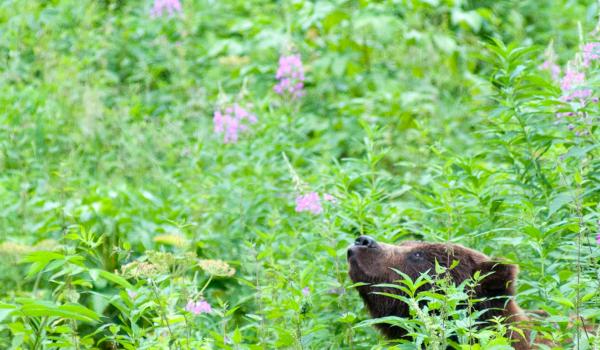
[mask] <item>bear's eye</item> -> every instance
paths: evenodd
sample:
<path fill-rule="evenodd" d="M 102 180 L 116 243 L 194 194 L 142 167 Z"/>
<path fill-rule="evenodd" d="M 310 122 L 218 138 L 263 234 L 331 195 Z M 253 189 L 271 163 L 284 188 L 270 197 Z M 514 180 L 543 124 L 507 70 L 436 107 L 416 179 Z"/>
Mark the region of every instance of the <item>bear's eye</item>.
<path fill-rule="evenodd" d="M 417 252 L 412 252 L 409 257 L 412 261 L 422 261 L 424 258 L 424 254 L 421 252 L 419 251 L 415 251 Z"/>

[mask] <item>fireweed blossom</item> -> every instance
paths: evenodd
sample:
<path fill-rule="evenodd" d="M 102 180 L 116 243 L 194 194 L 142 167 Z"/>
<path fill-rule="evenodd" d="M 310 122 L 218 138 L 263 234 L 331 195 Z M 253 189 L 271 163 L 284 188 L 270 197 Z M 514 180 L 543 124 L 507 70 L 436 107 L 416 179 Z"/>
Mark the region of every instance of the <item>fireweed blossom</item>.
<path fill-rule="evenodd" d="M 575 100 L 579 100 L 582 103 L 592 95 L 592 90 L 584 86 L 585 82 L 585 73 L 577 71 L 571 68 L 566 71 L 565 75 L 561 81 L 561 88 L 563 93 L 562 100 L 566 102 L 570 102 Z"/>
<path fill-rule="evenodd" d="M 185 310 L 195 315 L 198 315 L 204 313 L 208 313 L 212 312 L 212 308 L 210 304 L 206 301 L 204 300 L 196 301 L 190 300 L 186 305 Z"/>
<path fill-rule="evenodd" d="M 295 211 L 299 213 L 307 211 L 313 214 L 319 214 L 323 212 L 323 208 L 322 208 L 319 196 L 316 192 L 311 192 L 306 194 L 298 196 L 296 199 L 296 204 Z"/>
<path fill-rule="evenodd" d="M 582 51 L 582 63 L 584 67 L 589 67 L 592 62 L 597 60 L 600 59 L 600 42 L 593 42 L 587 44 L 583 46 Z"/>
<path fill-rule="evenodd" d="M 151 10 L 151 17 L 158 17 L 162 16 L 165 12 L 169 15 L 173 15 L 177 13 L 181 12 L 182 8 L 179 0 L 154 0 L 153 6 Z"/>
<path fill-rule="evenodd" d="M 305 81 L 304 71 L 300 55 L 290 55 L 286 56 L 282 55 L 279 60 L 279 66 L 276 73 L 276 78 L 279 82 L 273 88 L 276 93 L 282 95 L 289 94 L 294 99 L 302 97 L 304 94 L 303 87 L 304 89 L 304 79 Z"/>
<path fill-rule="evenodd" d="M 214 131 L 217 134 L 224 134 L 224 143 L 233 143 L 237 142 L 239 138 L 239 134 L 248 130 L 248 124 L 255 124 L 257 120 L 256 116 L 237 104 L 235 104 L 231 107 L 228 107 L 223 110 L 215 110 L 213 117 Z"/>

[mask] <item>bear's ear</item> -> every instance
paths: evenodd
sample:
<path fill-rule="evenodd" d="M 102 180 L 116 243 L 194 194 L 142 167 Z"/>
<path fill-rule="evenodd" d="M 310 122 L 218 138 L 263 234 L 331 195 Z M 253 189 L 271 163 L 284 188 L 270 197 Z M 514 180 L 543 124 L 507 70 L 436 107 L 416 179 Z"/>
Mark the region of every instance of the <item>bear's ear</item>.
<path fill-rule="evenodd" d="M 487 261 L 478 264 L 475 271 L 480 271 L 481 275 L 486 275 L 480 283 L 481 291 L 483 292 L 483 296 L 489 297 L 506 296 L 511 296 L 515 294 L 515 285 L 518 272 L 518 267 L 512 264 L 508 264 L 492 261 Z"/>

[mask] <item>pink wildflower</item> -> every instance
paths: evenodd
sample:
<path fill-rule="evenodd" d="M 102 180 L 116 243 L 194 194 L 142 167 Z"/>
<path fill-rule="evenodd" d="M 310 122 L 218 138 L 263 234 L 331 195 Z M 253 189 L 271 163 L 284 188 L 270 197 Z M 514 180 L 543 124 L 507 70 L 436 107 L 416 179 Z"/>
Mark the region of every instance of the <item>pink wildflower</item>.
<path fill-rule="evenodd" d="M 250 124 L 253 124 L 257 122 L 256 116 L 252 114 L 242 107 L 235 103 L 232 107 L 227 107 L 224 111 L 218 110 L 215 111 L 213 116 L 214 132 L 218 134 L 223 133 L 224 135 L 224 143 L 233 143 L 238 142 L 239 134 L 248 130 L 248 126 L 242 122 L 246 121 Z"/>
<path fill-rule="evenodd" d="M 587 44 L 583 46 L 582 50 L 583 62 L 583 66 L 585 67 L 589 67 L 590 63 L 594 61 L 600 59 L 600 42 L 593 42 Z"/>
<path fill-rule="evenodd" d="M 157 17 L 162 16 L 166 11 L 170 16 L 176 13 L 181 12 L 182 8 L 179 0 L 154 0 L 154 4 L 151 10 L 151 17 Z"/>
<path fill-rule="evenodd" d="M 561 82 L 561 87 L 563 91 L 570 90 L 579 85 L 583 84 L 585 80 L 585 73 L 576 71 L 568 68 Z"/>
<path fill-rule="evenodd" d="M 302 290 L 302 294 L 306 297 L 308 297 L 310 294 L 310 288 L 308 287 L 304 287 Z"/>
<path fill-rule="evenodd" d="M 565 75 L 561 81 L 561 89 L 563 90 L 563 94 L 562 99 L 568 102 L 577 99 L 582 100 L 582 101 L 590 97 L 592 93 L 592 90 L 584 87 L 583 85 L 585 82 L 585 73 L 581 72 L 571 69 L 567 69 Z"/>
<path fill-rule="evenodd" d="M 129 297 L 129 298 L 133 300 L 134 299 L 137 297 L 138 293 L 132 290 L 127 290 L 127 294 Z"/>
<path fill-rule="evenodd" d="M 204 300 L 197 301 L 195 302 L 191 300 L 186 304 L 185 310 L 196 315 L 198 315 L 202 313 L 208 313 L 212 312 L 212 308 L 208 302 Z"/>
<path fill-rule="evenodd" d="M 292 98 L 298 98 L 304 95 L 303 89 L 305 77 L 300 55 L 291 55 L 287 56 L 281 56 L 279 60 L 279 66 L 275 77 L 280 81 L 273 87 L 276 93 L 281 95 L 288 94 L 292 96 Z"/>
<path fill-rule="evenodd" d="M 315 192 L 310 192 L 310 193 L 303 195 L 298 196 L 296 199 L 296 205 L 295 212 L 302 212 L 306 211 L 310 212 L 314 214 L 320 214 L 323 210 L 320 201 L 319 195 Z"/>
<path fill-rule="evenodd" d="M 598 245 L 599 244 L 600 246 L 600 233 L 598 233 L 596 237 L 596 241 Z"/>

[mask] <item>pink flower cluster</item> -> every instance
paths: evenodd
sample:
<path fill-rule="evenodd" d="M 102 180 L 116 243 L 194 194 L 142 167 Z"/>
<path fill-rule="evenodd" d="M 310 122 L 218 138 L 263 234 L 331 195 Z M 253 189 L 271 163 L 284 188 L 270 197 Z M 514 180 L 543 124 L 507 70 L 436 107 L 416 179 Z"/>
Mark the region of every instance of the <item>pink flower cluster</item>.
<path fill-rule="evenodd" d="M 598 233 L 596 237 L 596 241 L 598 245 L 599 244 L 600 246 L 600 233 Z"/>
<path fill-rule="evenodd" d="M 313 214 L 318 214 L 322 213 L 323 209 L 320 198 L 318 193 L 314 192 L 311 192 L 306 194 L 298 196 L 296 199 L 296 203 L 295 212 L 303 212 L 307 211 Z M 323 199 L 332 203 L 336 203 L 337 199 L 329 194 L 324 194 Z"/>
<path fill-rule="evenodd" d="M 157 17 L 162 16 L 165 12 L 171 15 L 181 12 L 182 8 L 179 0 L 154 0 L 153 6 L 151 10 L 151 17 Z"/>
<path fill-rule="evenodd" d="M 247 108 L 241 106 L 236 103 L 232 106 L 215 110 L 213 116 L 214 132 L 217 134 L 223 134 L 224 143 L 236 143 L 239 139 L 239 135 L 249 129 L 249 124 L 253 124 L 257 122 L 256 115 L 249 112 Z M 284 55 L 280 57 L 278 69 L 276 75 L 278 82 L 274 88 L 275 92 L 282 95 L 288 95 L 295 99 L 303 96 L 304 83 L 305 77 L 300 55 Z M 178 0 L 156 0 L 152 11 L 153 15 L 162 15 L 165 10 L 171 13 L 181 10 L 181 5 Z"/>
<path fill-rule="evenodd" d="M 571 90 L 578 86 L 579 85 L 583 84 L 585 80 L 585 73 L 581 72 L 578 72 L 572 69 L 568 69 L 565 74 L 561 82 L 561 87 L 563 91 Z"/>
<path fill-rule="evenodd" d="M 304 71 L 300 55 L 289 55 L 287 56 L 281 56 L 279 60 L 279 66 L 275 76 L 278 82 L 274 87 L 274 91 L 278 94 L 282 95 L 287 94 L 291 95 L 294 98 L 298 98 L 304 95 L 303 91 L 305 78 Z"/>
<path fill-rule="evenodd" d="M 560 81 L 560 86 L 562 91 L 562 95 L 560 99 L 564 102 L 575 102 L 569 106 L 565 106 L 567 110 L 555 113 L 558 119 L 566 118 L 567 129 L 574 132 L 576 136 L 586 135 L 589 134 L 589 130 L 583 130 L 579 126 L 586 124 L 592 125 L 594 116 L 584 111 L 578 110 L 590 103 L 599 103 L 599 97 L 593 97 L 593 91 L 590 86 L 586 81 L 586 69 L 595 61 L 600 59 L 600 42 L 592 42 L 583 46 L 580 54 L 574 59 L 567 63 L 565 74 Z M 547 60 L 540 66 L 543 69 L 550 69 L 553 73 L 559 68 L 554 68 L 555 55 L 550 44 L 545 54 Z M 556 124 L 562 123 L 562 120 L 557 120 Z"/>
<path fill-rule="evenodd" d="M 296 205 L 295 212 L 302 212 L 306 211 L 310 212 L 314 214 L 320 214 L 323 210 L 320 200 L 319 195 L 315 192 L 310 192 L 310 193 L 303 195 L 298 196 L 296 199 Z"/>
<path fill-rule="evenodd" d="M 198 301 L 194 302 L 195 301 L 189 300 L 185 308 L 185 310 L 194 314 L 194 315 L 198 315 L 202 313 L 208 313 L 212 312 L 212 308 L 210 304 L 207 301 L 203 300 Z"/>
<path fill-rule="evenodd" d="M 600 59 L 600 42 L 593 42 L 587 44 L 583 46 L 582 50 L 583 62 L 582 62 L 584 67 L 589 67 L 590 63 L 594 61 Z"/>
<path fill-rule="evenodd" d="M 563 92 L 562 100 L 568 102 L 575 100 L 579 100 L 584 101 L 592 95 L 592 90 L 584 86 L 585 80 L 585 73 L 577 71 L 573 69 L 567 69 L 565 75 L 561 81 L 561 88 Z"/>
<path fill-rule="evenodd" d="M 239 138 L 239 134 L 248 130 L 248 125 L 244 124 L 245 121 L 249 124 L 253 124 L 257 122 L 257 118 L 246 109 L 240 106 L 236 103 L 232 107 L 228 107 L 223 110 L 215 110 L 213 117 L 214 131 L 215 133 L 224 135 L 224 143 L 233 143 L 237 142 Z"/>

